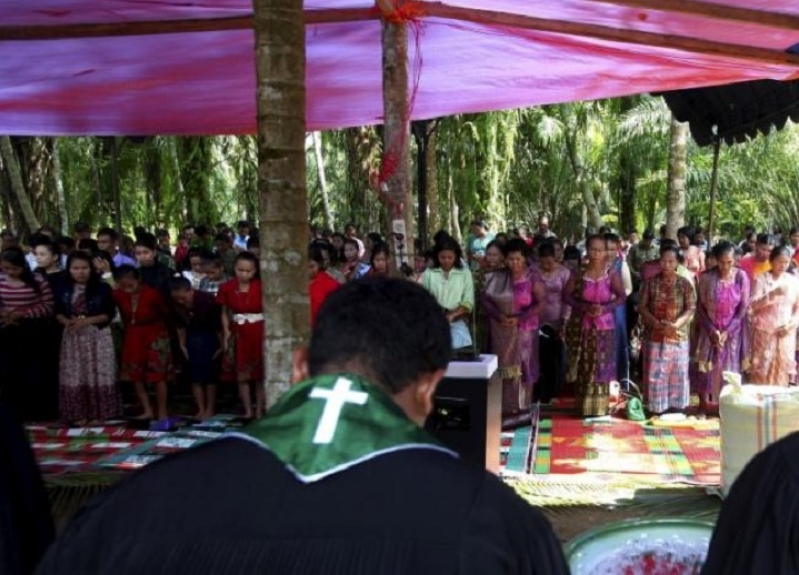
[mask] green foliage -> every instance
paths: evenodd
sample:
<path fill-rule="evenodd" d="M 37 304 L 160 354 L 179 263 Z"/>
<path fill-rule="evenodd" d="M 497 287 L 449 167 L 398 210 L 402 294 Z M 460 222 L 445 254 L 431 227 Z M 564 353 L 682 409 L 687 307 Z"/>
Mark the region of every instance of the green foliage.
<path fill-rule="evenodd" d="M 568 238 L 577 239 L 596 217 L 606 224 L 620 225 L 623 195 L 632 200 L 634 228 L 663 224 L 665 216 L 670 113 L 661 98 L 639 96 L 631 98 L 555 105 L 511 111 L 463 115 L 440 119 L 436 126 L 437 206 L 443 223 L 453 230 L 450 216 L 457 212 L 459 228 L 465 229 L 473 216 L 485 217 L 496 231 L 522 224 L 534 225 L 540 213 L 550 213 L 553 229 Z M 48 157 L 48 141 L 21 145 L 20 150 L 36 150 L 44 159 L 30 168 L 41 171 L 32 204 L 42 222 L 59 224 L 60 212 L 53 181 L 62 179 L 70 222 L 85 220 L 94 227 L 114 222 L 118 203 L 122 225 L 128 232 L 136 225 L 176 229 L 186 221 L 208 223 L 258 217 L 257 154 L 253 136 L 200 138 L 154 137 L 145 139 L 80 137 L 59 139 L 60 172 L 56 174 Z M 737 239 L 744 225 L 791 227 L 799 222 L 799 174 L 794 159 L 799 151 L 799 130 L 790 122 L 784 130 L 721 150 L 715 218 L 715 233 Z M 369 183 L 370 174 L 378 171 L 382 148 L 380 128 L 363 127 L 324 132 L 321 139 L 330 210 L 338 228 L 353 220 L 365 231 L 385 229 L 385 209 Z M 687 192 L 687 220 L 692 223 L 706 226 L 712 173 L 712 148 L 698 148 L 691 140 L 688 153 Z M 314 149 L 310 137 L 306 146 L 310 222 L 321 226 L 326 222 Z M 119 187 L 119 202 L 113 195 L 115 177 Z M 415 163 L 415 143 L 410 154 Z M 19 221 L 4 224 L 19 227 Z"/>

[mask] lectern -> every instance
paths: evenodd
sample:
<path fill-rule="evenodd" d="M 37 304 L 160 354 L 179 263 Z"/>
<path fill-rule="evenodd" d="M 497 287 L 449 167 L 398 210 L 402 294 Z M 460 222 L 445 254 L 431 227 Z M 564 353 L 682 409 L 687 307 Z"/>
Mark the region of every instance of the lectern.
<path fill-rule="evenodd" d="M 501 430 L 501 380 L 499 376 L 497 357 L 493 355 L 482 355 L 474 361 L 451 361 L 444 378 L 439 385 L 434 400 L 434 409 L 425 427 L 446 445 L 458 453 L 464 462 L 484 468 L 494 473 L 499 473 Z"/>

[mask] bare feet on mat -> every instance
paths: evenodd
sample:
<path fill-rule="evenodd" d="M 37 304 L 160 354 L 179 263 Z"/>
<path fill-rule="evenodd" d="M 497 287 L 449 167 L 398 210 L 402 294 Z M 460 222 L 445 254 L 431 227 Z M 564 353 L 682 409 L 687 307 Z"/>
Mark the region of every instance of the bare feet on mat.
<path fill-rule="evenodd" d="M 148 420 L 152 420 L 154 416 L 155 415 L 151 412 L 146 412 L 134 418 L 136 420 L 141 421 Z"/>

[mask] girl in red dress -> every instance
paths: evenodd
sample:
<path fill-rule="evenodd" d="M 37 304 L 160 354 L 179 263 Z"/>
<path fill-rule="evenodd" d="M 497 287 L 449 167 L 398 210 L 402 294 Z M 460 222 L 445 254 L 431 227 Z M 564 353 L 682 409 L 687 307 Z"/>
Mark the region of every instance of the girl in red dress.
<path fill-rule="evenodd" d="M 149 395 L 145 383 L 154 384 L 156 392 L 156 406 L 158 419 L 165 419 L 167 415 L 167 382 L 172 380 L 174 375 L 170 341 L 167 321 L 170 315 L 170 310 L 164 296 L 157 290 L 142 282 L 139 270 L 129 265 L 122 265 L 114 271 L 115 284 L 114 299 L 119 309 L 124 328 L 124 333 L 120 366 L 119 379 L 133 383 L 144 413 L 137 419 L 152 419 L 154 414 Z"/>
<path fill-rule="evenodd" d="M 253 407 L 251 395 L 251 386 L 255 387 L 256 404 L 255 417 L 262 417 L 265 405 L 263 350 L 264 330 L 264 320 L 261 295 L 261 284 L 258 272 L 258 261 L 252 253 L 242 252 L 235 259 L 235 278 L 221 285 L 217 297 L 218 302 L 222 307 L 223 347 L 225 351 L 221 381 L 238 382 L 240 396 L 244 406 L 244 417 L 253 418 Z"/>

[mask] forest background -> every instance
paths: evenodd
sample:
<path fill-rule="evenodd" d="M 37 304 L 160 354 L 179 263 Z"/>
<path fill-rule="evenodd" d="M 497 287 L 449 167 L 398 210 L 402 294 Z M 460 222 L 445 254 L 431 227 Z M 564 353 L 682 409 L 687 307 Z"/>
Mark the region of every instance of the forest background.
<path fill-rule="evenodd" d="M 459 239 L 468 233 L 468 222 L 477 215 L 486 218 L 494 231 L 509 230 L 520 224 L 534 225 L 540 213 L 549 213 L 552 229 L 563 237 L 578 240 L 586 226 L 608 225 L 624 233 L 670 222 L 707 225 L 714 150 L 694 145 L 686 125 L 676 123 L 661 97 L 636 96 L 452 117 L 414 123 L 412 147 L 414 190 L 423 184 L 428 237 L 443 228 Z M 257 152 L 255 136 L 163 137 L 0 137 L 0 221 L 23 237 L 45 223 L 67 232 L 75 221 L 87 222 L 95 229 L 108 224 L 130 233 L 134 226 L 170 229 L 174 234 L 184 223 L 215 223 L 258 219 Z M 721 148 L 714 235 L 740 239 L 745 224 L 761 229 L 799 225 L 799 173 L 795 161 L 799 147 L 799 129 L 790 123 L 783 129 L 741 144 Z M 358 224 L 362 232 L 386 230 L 385 208 L 370 184 L 370 175 L 379 170 L 382 128 L 371 126 L 308 134 L 306 139 L 309 222 L 322 228 L 341 229 L 349 221 Z"/>

